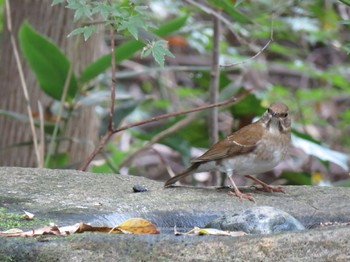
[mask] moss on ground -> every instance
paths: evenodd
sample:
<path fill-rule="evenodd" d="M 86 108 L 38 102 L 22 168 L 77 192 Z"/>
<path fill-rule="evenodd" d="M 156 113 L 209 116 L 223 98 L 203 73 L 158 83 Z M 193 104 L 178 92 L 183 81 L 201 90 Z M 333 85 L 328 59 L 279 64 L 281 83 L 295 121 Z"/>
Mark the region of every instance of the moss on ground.
<path fill-rule="evenodd" d="M 49 224 L 49 221 L 35 217 L 33 219 L 29 220 L 25 219 L 23 216 L 24 213 L 21 214 L 17 213 L 9 212 L 6 208 L 0 207 L 0 231 L 3 231 L 14 228 L 19 228 L 23 230 L 27 230 L 29 229 L 41 227 L 45 225 Z"/>

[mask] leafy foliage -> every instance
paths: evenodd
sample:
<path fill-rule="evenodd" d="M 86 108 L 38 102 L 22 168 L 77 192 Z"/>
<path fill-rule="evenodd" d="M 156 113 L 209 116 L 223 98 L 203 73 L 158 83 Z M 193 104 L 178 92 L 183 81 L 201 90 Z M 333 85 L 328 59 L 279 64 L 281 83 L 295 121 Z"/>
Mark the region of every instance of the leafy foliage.
<path fill-rule="evenodd" d="M 67 79 L 70 68 L 70 61 L 60 50 L 57 46 L 44 36 L 39 33 L 27 23 L 24 23 L 19 32 L 19 39 L 22 52 L 33 70 L 43 91 L 57 101 L 52 106 L 50 114 L 57 114 L 60 112 L 54 108 L 60 100 L 63 94 L 64 86 Z M 71 76 L 66 101 L 70 104 L 69 108 L 64 107 L 62 121 L 56 128 L 58 132 L 57 135 L 64 133 L 61 129 L 65 127 L 65 123 L 71 116 L 75 114 L 75 110 L 79 110 L 79 106 L 83 106 L 87 99 L 81 96 L 86 83 L 102 73 L 110 67 L 111 55 L 109 54 L 87 66 L 77 81 L 74 71 Z M 132 40 L 117 48 L 117 63 L 118 63 L 132 56 L 136 51 L 141 50 L 144 44 L 134 40 Z M 56 168 L 66 166 L 69 161 L 69 155 L 66 151 L 65 153 L 56 152 L 51 156 L 52 152 L 47 155 L 46 164 L 49 167 Z M 154 32 L 162 35 L 166 35 L 181 28 L 186 21 L 186 17 L 182 16 L 166 23 Z M 49 115 L 44 125 L 46 134 L 55 143 L 59 143 L 65 139 L 56 139 L 56 133 L 53 133 L 54 127 L 55 116 Z M 28 121 L 28 117 L 17 114 L 13 112 L 3 112 L 3 115 L 8 116 L 20 121 Z M 80 30 L 84 34 L 86 39 L 92 32 L 88 30 L 94 30 L 94 27 L 85 27 L 72 33 L 75 34 Z M 95 96 L 93 91 L 88 105 L 92 104 L 96 105 L 102 96 Z M 117 126 L 124 117 L 132 111 L 131 109 L 123 117 L 119 112 L 115 114 L 115 125 Z M 88 11 L 82 12 L 87 15 Z M 138 105 L 137 101 L 134 107 Z M 79 4 L 74 6 L 79 7 Z M 96 90 L 97 94 L 100 91 Z"/>
<path fill-rule="evenodd" d="M 28 23 L 24 23 L 19 32 L 19 37 L 21 49 L 31 67 L 36 75 L 41 88 L 45 92 L 54 99 L 60 100 L 62 96 L 70 65 L 68 58 L 61 52 L 57 46 L 34 30 Z M 67 101 L 72 101 L 78 90 L 78 86 L 75 75 L 72 74 L 67 94 Z"/>
<path fill-rule="evenodd" d="M 143 50 L 141 54 L 141 58 L 144 58 L 152 54 L 157 63 L 162 67 L 164 67 L 164 62 L 165 58 L 163 57 L 168 56 L 174 58 L 174 56 L 167 48 L 166 49 L 167 45 L 166 41 L 162 40 L 160 40 L 148 44 Z"/>
<path fill-rule="evenodd" d="M 74 10 L 74 20 L 77 21 L 82 19 L 87 20 L 93 20 L 93 15 L 99 15 L 103 17 L 105 26 L 111 25 L 115 27 L 118 32 L 127 32 L 133 36 L 137 40 L 139 40 L 139 32 L 143 30 L 147 32 L 148 28 L 155 28 L 155 26 L 150 22 L 149 17 L 148 7 L 137 5 L 131 2 L 123 1 L 120 3 L 114 3 L 113 5 L 108 1 L 91 1 L 71 0 L 67 0 L 67 8 Z M 157 41 L 156 38 L 150 40 L 154 43 L 151 49 L 151 53 L 155 59 L 155 60 L 162 68 L 164 65 L 164 56 L 166 55 L 172 57 L 174 56 L 166 47 L 163 43 L 163 41 Z M 68 36 L 74 36 L 82 33 L 86 42 L 92 34 L 92 33 L 96 31 L 96 25 L 93 24 L 89 24 L 82 27 L 78 27 L 71 32 Z M 65 2 L 63 1 L 53 1 L 53 5 Z"/>
<path fill-rule="evenodd" d="M 170 2 L 151 0 L 138 5 L 120 1 L 111 5 L 106 1 L 53 0 L 53 4 L 67 3 L 67 7 L 75 11 L 75 19 L 82 21 L 82 26 L 75 29 L 69 36 L 82 34 L 86 41 L 96 31 L 95 15 L 101 16 L 106 27 L 113 26 L 119 33 L 115 50 L 117 65 L 128 59 L 133 61 L 117 68 L 117 103 L 114 121 L 115 125 L 121 125 L 204 104 L 208 102 L 211 73 L 212 38 L 213 32 L 212 17 L 206 12 L 223 18 L 220 39 L 220 65 L 235 63 L 235 67 L 220 70 L 220 99 L 224 100 L 249 88 L 252 92 L 235 105 L 219 110 L 220 138 L 252 121 L 264 111 L 270 102 L 280 100 L 289 106 L 293 119 L 293 132 L 297 140 L 292 149 L 292 157 L 282 165 L 280 177 L 289 184 L 316 184 L 313 174 L 321 171 L 323 182 L 344 180 L 346 185 L 350 139 L 345 134 L 350 132 L 348 104 L 349 86 L 349 42 L 347 38 L 349 21 L 344 8 L 348 1 L 298 1 L 292 6 L 287 2 L 278 2 L 271 6 L 271 1 L 259 0 L 252 5 L 250 1 L 211 0 L 194 7 L 175 0 Z M 186 118 L 178 117 L 125 131 L 127 139 L 121 134 L 117 134 L 105 149 L 102 161 L 91 168 L 96 172 L 116 172 L 125 168 L 130 174 L 143 175 L 164 180 L 167 172 L 159 168 L 165 166 L 173 168 L 175 172 L 180 171 L 179 162 L 186 164 L 203 148 L 210 146 L 208 141 L 207 112 L 203 112 L 194 120 L 182 127 L 177 127 Z M 109 109 L 108 98 L 100 99 L 99 92 L 107 92 L 111 77 L 104 72 L 110 67 L 111 53 L 84 67 L 77 79 L 78 87 L 74 102 L 84 101 L 78 94 L 83 93 L 89 95 L 103 120 L 101 130 L 106 130 L 106 116 Z M 179 129 L 156 141 L 148 151 L 142 151 L 144 145 L 149 145 L 157 135 L 172 131 L 173 126 Z M 163 68 L 153 68 L 153 63 L 145 58 L 151 55 Z M 210 180 L 196 177 L 195 182 L 209 184 Z M 138 153 L 134 159 L 124 164 L 130 153 Z M 166 66 L 165 57 L 172 57 L 171 61 L 175 66 Z M 155 30 L 152 21 L 158 20 L 160 27 Z M 159 14 L 168 18 L 165 22 L 159 19 Z M 273 42 L 263 49 L 272 37 Z M 347 152 L 340 155 L 338 151 Z"/>

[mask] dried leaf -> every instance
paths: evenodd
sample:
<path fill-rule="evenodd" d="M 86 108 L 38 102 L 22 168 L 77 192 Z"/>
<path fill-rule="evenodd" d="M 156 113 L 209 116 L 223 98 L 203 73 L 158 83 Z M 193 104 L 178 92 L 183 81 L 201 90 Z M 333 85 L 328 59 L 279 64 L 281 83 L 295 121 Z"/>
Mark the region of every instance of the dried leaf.
<path fill-rule="evenodd" d="M 30 231 L 24 232 L 18 229 L 14 229 L 2 232 L 0 232 L 0 236 L 9 237 L 32 237 L 46 235 L 66 235 L 78 233 L 91 232 L 109 233 L 122 234 L 120 233 L 129 234 L 158 234 L 161 232 L 152 223 L 144 219 L 140 218 L 132 218 L 127 220 L 118 226 L 113 228 L 109 227 L 100 227 L 88 225 L 89 224 L 79 223 L 72 225 L 61 227 L 51 224 L 42 228 L 34 229 Z"/>
<path fill-rule="evenodd" d="M 93 226 L 86 224 L 82 223 L 79 223 L 72 226 L 61 227 L 60 230 L 63 231 L 69 231 L 71 234 L 76 233 L 92 232 L 107 233 L 121 233 L 121 231 L 117 229 L 114 230 L 113 228 L 109 227 L 99 227 Z"/>
<path fill-rule="evenodd" d="M 140 218 L 130 218 L 118 226 L 117 229 L 121 230 L 124 233 L 143 234 L 159 234 L 160 232 L 155 225 L 150 222 L 147 220 Z"/>
<path fill-rule="evenodd" d="M 12 233 L 5 233 L 10 231 L 3 232 L 0 232 L 0 236 L 11 237 L 32 237 L 46 235 L 65 235 L 60 232 L 58 227 L 56 225 L 52 224 L 48 226 L 44 226 L 43 228 L 35 229 L 30 230 L 32 231 L 20 232 L 19 231 Z"/>
<path fill-rule="evenodd" d="M 27 220 L 32 220 L 35 216 L 35 215 L 29 212 L 25 211 L 23 211 L 24 213 L 23 218 Z"/>
<path fill-rule="evenodd" d="M 246 233 L 242 231 L 226 231 L 213 228 L 195 228 L 196 230 L 194 231 L 200 235 L 213 235 L 230 236 L 236 237 L 238 236 L 242 236 L 246 235 Z"/>
<path fill-rule="evenodd" d="M 0 232 L 0 235 L 5 234 L 14 234 L 23 233 L 23 230 L 17 228 L 13 228 L 2 232 Z"/>
<path fill-rule="evenodd" d="M 242 236 L 246 235 L 246 233 L 242 231 L 225 231 L 213 228 L 203 228 L 195 227 L 191 230 L 183 233 L 176 230 L 176 225 L 174 228 L 174 234 L 177 235 L 188 235 L 192 236 L 203 235 L 211 235 L 226 236 L 230 236 L 235 237 Z"/>

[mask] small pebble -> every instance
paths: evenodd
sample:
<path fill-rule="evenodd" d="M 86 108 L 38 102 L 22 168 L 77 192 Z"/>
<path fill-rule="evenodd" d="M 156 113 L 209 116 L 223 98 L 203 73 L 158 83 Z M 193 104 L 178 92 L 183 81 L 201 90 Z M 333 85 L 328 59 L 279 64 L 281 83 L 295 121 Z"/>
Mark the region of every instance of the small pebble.
<path fill-rule="evenodd" d="M 147 192 L 148 190 L 144 185 L 140 185 L 138 184 L 133 186 L 133 190 L 135 193 L 142 192 Z"/>

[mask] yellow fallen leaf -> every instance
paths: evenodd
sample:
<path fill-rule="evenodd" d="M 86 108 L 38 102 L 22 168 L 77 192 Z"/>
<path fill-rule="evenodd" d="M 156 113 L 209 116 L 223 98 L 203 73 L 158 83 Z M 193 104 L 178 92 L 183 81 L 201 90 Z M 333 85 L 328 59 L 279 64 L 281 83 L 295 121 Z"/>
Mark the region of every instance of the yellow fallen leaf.
<path fill-rule="evenodd" d="M 124 232 L 124 233 L 143 234 L 159 234 L 160 232 L 155 225 L 150 222 L 149 221 L 142 218 L 130 218 L 118 226 L 116 228 Z"/>

